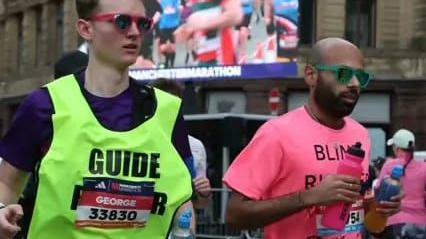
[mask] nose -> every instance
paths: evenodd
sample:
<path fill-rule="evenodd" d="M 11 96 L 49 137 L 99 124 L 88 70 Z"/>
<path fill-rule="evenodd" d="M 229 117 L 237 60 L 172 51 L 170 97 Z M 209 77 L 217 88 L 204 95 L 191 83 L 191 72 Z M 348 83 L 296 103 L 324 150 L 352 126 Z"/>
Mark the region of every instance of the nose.
<path fill-rule="evenodd" d="M 136 21 L 132 21 L 132 23 L 128 32 L 127 31 L 127 36 L 130 37 L 136 37 L 142 35 L 142 34 L 137 25 Z"/>
<path fill-rule="evenodd" d="M 358 78 L 357 78 L 355 74 L 354 74 L 351 79 L 348 85 L 347 86 L 351 88 L 360 88 L 360 82 Z"/>

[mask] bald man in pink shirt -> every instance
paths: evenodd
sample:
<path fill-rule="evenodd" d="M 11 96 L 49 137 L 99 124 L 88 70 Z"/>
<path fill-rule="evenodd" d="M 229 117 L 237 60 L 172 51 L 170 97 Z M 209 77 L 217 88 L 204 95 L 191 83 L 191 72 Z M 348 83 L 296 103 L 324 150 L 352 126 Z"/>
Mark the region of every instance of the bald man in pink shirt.
<path fill-rule="evenodd" d="M 339 163 L 343 158 L 348 146 L 361 142 L 366 155 L 363 165 L 363 181 L 367 180 L 370 151 L 370 138 L 366 129 L 348 116 L 354 109 L 362 89 L 367 86 L 372 76 L 364 70 L 364 60 L 361 52 L 354 44 L 339 38 L 328 38 L 320 41 L 313 47 L 309 63 L 304 70 L 305 80 L 310 90 L 309 100 L 308 104 L 264 124 L 258 131 L 250 143 L 233 162 L 224 178 L 224 183 L 234 191 L 230 200 L 227 213 L 227 222 L 232 226 L 245 229 L 264 227 L 265 239 L 350 238 L 362 238 L 364 211 L 360 179 L 341 175 L 335 175 Z M 342 202 L 352 204 L 350 211 L 351 217 L 343 231 L 334 231 L 324 227 L 321 222 L 324 206 Z M 379 210 L 385 214 L 392 215 L 399 211 L 401 197 L 385 203 Z"/>

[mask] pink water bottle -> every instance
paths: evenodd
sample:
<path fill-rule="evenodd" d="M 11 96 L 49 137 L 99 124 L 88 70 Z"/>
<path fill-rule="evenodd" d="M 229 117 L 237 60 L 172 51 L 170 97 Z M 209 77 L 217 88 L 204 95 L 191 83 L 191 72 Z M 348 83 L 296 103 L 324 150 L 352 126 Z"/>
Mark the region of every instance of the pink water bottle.
<path fill-rule="evenodd" d="M 366 153 L 361 149 L 361 143 L 357 142 L 355 145 L 351 146 L 345 154 L 345 157 L 343 161 L 341 161 L 337 169 L 337 174 L 342 175 L 348 175 L 357 178 L 361 179 L 363 169 L 362 166 L 362 162 Z M 350 213 L 351 204 L 345 203 L 338 203 L 327 207 L 324 212 L 322 220 L 322 224 L 324 227 L 340 231 L 344 230 L 347 221 Z"/>

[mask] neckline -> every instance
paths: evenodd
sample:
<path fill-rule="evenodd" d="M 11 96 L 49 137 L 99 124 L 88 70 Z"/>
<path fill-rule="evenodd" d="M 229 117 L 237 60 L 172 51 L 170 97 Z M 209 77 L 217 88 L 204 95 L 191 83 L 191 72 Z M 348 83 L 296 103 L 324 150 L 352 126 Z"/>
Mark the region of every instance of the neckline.
<path fill-rule="evenodd" d="M 346 118 L 343 118 L 344 124 L 342 128 L 338 129 L 332 128 L 322 123 L 317 117 L 313 115 L 307 105 L 304 105 L 303 107 L 304 111 L 310 119 L 313 122 L 317 125 L 321 126 L 321 127 L 333 132 L 335 132 L 337 133 L 342 131 L 346 129 L 347 127 L 347 122 Z"/>
<path fill-rule="evenodd" d="M 86 93 L 93 95 L 84 88 L 84 75 L 81 79 L 80 76 L 85 74 L 83 70 L 83 74 L 81 72 L 77 75 L 74 75 L 74 79 L 80 92 L 79 96 L 82 98 L 83 104 L 90 115 L 91 120 L 92 120 L 101 128 L 105 131 L 116 134 L 127 134 L 132 132 L 146 124 L 150 122 L 154 118 L 157 113 L 157 101 L 155 95 L 155 91 L 152 92 L 153 96 L 154 106 L 153 112 L 150 117 L 142 121 L 135 124 L 127 130 L 120 131 L 116 131 L 111 129 L 104 124 L 97 116 L 93 110 L 92 106 L 88 102 Z M 129 84 L 129 88 L 118 95 L 114 97 L 110 98 L 106 98 L 97 96 L 94 96 L 101 100 L 117 99 L 116 97 L 120 96 L 128 90 L 132 91 L 131 97 L 133 98 L 133 111 L 138 109 L 134 107 L 137 103 L 139 97 L 136 95 L 140 93 L 138 89 L 131 90 L 135 87 L 137 87 L 136 83 L 129 77 L 130 82 Z"/>

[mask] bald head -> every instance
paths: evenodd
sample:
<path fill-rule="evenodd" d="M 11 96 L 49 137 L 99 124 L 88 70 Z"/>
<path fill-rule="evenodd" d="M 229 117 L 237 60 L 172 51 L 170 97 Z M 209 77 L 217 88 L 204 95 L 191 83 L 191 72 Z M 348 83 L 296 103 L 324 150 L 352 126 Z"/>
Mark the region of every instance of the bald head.
<path fill-rule="evenodd" d="M 363 68 L 364 62 L 362 53 L 357 46 L 350 42 L 340 38 L 326 38 L 317 42 L 312 48 L 311 55 L 309 60 L 309 64 L 314 65 L 318 64 L 335 65 L 345 65 L 350 66 L 356 68 Z"/>

